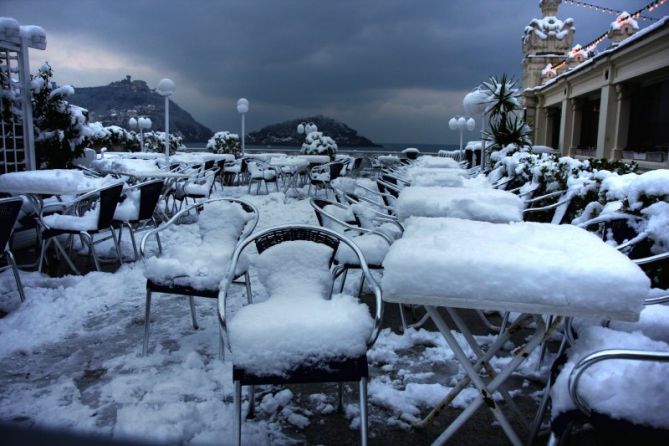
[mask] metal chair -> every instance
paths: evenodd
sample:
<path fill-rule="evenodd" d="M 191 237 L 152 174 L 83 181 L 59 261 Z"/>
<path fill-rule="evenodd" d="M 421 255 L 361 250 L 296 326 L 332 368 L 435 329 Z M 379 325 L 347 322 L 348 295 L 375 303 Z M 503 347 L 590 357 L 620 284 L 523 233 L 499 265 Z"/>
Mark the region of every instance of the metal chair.
<path fill-rule="evenodd" d="M 242 417 L 241 410 L 243 386 L 249 386 L 249 412 L 254 413 L 253 389 L 255 385 L 281 385 L 297 383 L 313 383 L 336 382 L 340 383 L 340 405 L 342 394 L 341 382 L 358 382 L 360 397 L 360 441 L 362 445 L 367 445 L 367 391 L 368 369 L 366 353 L 357 357 L 333 358 L 322 359 L 315 364 L 302 364 L 283 374 L 255 374 L 253 370 L 249 370 L 239 367 L 233 362 L 234 401 L 235 415 L 235 443 L 241 445 L 241 435 Z M 225 286 L 219 299 L 219 319 L 221 326 L 221 341 L 224 346 L 227 338 L 227 317 L 226 310 L 229 306 L 227 301 L 230 288 L 240 255 L 252 243 L 261 254 L 267 249 L 285 242 L 301 240 L 326 245 L 335 252 L 342 243 L 354 252 L 358 259 L 363 273 L 372 287 L 375 296 L 374 327 L 367 340 L 367 349 L 373 345 L 381 330 L 383 314 L 383 304 L 381 290 L 372 275 L 361 251 L 350 239 L 329 229 L 306 225 L 272 227 L 246 239 L 238 245 L 229 267 Z M 330 270 L 333 276 L 342 271 L 335 268 Z M 253 304 L 249 298 L 248 305 Z"/>
<path fill-rule="evenodd" d="M 138 184 L 125 190 L 126 199 L 120 203 L 116 210 L 112 224 L 119 229 L 118 236 L 119 244 L 122 238 L 123 227 L 127 228 L 130 235 L 134 253 L 134 257 L 133 261 L 137 261 L 139 257 L 135 235 L 135 231 L 145 228 L 149 225 L 156 227 L 160 224 L 154 215 L 164 188 L 164 180 L 153 180 Z M 159 234 L 156 233 L 157 242 L 160 248 L 160 241 Z M 129 208 L 129 212 L 124 212 L 126 207 Z M 139 197 L 132 197 L 137 193 Z M 124 205 L 127 201 L 128 205 Z"/>
<path fill-rule="evenodd" d="M 6 260 L 8 265 L 1 269 L 5 269 L 11 266 L 21 303 L 25 301 L 25 296 L 18 268 L 9 246 L 9 242 L 13 232 L 14 226 L 16 222 L 23 203 L 22 198 L 19 197 L 15 198 L 6 198 L 0 199 L 0 247 Z"/>
<path fill-rule="evenodd" d="M 340 162 L 332 162 L 322 165 L 314 166 L 309 173 L 309 179 L 310 183 L 309 185 L 308 194 L 311 195 L 312 187 L 316 192 L 319 190 L 324 190 L 327 198 L 328 189 L 332 190 L 331 181 L 332 181 L 339 177 L 344 165 Z"/>
<path fill-rule="evenodd" d="M 247 167 L 249 175 L 248 193 L 250 194 L 254 181 L 257 185 L 255 194 L 260 193 L 260 188 L 263 183 L 265 185 L 266 193 L 269 193 L 268 183 L 272 183 L 275 185 L 277 193 L 279 191 L 278 178 L 278 172 L 266 162 L 259 160 L 252 161 L 248 161 Z"/>
<path fill-rule="evenodd" d="M 145 322 L 142 355 L 147 356 L 150 326 L 150 312 L 153 293 L 158 293 L 188 296 L 193 328 L 198 329 L 195 307 L 193 297 L 218 298 L 220 290 L 218 286 L 204 289 L 184 284 L 178 284 L 153 280 L 147 278 L 146 287 Z M 259 211 L 255 206 L 243 200 L 232 198 L 220 198 L 197 203 L 176 213 L 169 221 L 144 235 L 140 244 L 141 257 L 145 258 L 148 252 L 147 247 L 148 240 L 154 236 L 158 242 L 159 233 L 164 230 L 180 222 L 185 217 L 191 215 L 191 211 L 200 212 L 209 204 L 219 202 L 238 203 L 245 212 L 252 214 L 242 233 L 237 236 L 240 240 L 252 233 L 259 219 Z M 237 275 L 232 279 L 237 280 L 243 276 L 247 294 L 251 298 L 250 278 L 247 271 Z M 162 248 L 159 243 L 159 253 L 162 253 Z"/>
<path fill-rule="evenodd" d="M 96 270 L 100 271 L 100 264 L 94 246 L 93 236 L 107 230 L 111 231 L 111 235 L 120 265 L 122 261 L 122 257 L 114 229 L 112 225 L 113 217 L 123 189 L 123 183 L 115 183 L 115 184 L 87 193 L 68 203 L 66 207 L 60 212 L 48 215 L 49 209 L 44 207 L 40 213 L 41 237 L 42 243 L 38 269 L 41 273 L 43 264 L 46 259 L 46 252 L 50 245 L 54 244 L 65 260 L 68 265 L 76 275 L 80 273 L 58 239 L 59 235 L 69 235 L 71 244 L 73 235 L 79 235 L 82 243 L 89 247 L 89 257 L 93 258 Z"/>

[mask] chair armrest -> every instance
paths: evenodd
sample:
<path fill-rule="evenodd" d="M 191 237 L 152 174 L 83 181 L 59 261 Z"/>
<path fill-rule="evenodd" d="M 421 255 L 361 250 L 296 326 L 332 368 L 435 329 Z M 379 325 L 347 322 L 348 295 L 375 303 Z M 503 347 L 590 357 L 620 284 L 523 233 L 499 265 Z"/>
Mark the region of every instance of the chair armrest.
<path fill-rule="evenodd" d="M 558 208 L 558 207 L 571 201 L 571 197 L 569 197 L 554 203 L 546 206 L 533 208 L 528 208 L 522 211 L 523 215 L 524 214 L 535 212 L 541 212 Z"/>
<path fill-rule="evenodd" d="M 669 352 L 663 352 L 623 349 L 609 349 L 595 352 L 588 355 L 580 360 L 574 367 L 570 374 L 568 382 L 569 393 L 571 398 L 579 410 L 587 416 L 591 415 L 592 411 L 591 407 L 579 396 L 578 389 L 581 376 L 588 368 L 600 362 L 610 360 L 618 360 L 622 359 L 627 360 L 645 361 L 654 362 L 669 362 Z"/>
<path fill-rule="evenodd" d="M 559 190 L 561 191 L 556 191 L 537 197 L 525 200 L 524 200 L 526 204 L 537 202 L 545 199 L 552 198 L 558 196 L 560 196 L 566 193 L 566 191 Z"/>

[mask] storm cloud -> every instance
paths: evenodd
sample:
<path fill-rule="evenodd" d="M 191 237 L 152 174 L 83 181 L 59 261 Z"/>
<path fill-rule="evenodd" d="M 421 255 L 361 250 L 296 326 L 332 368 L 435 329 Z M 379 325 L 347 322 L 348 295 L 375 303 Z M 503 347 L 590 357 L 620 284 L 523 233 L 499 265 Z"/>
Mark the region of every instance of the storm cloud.
<path fill-rule="evenodd" d="M 172 77 L 178 89 L 172 98 L 213 130 L 238 130 L 239 119 L 234 106 L 238 97 L 246 97 L 252 102 L 246 125 L 252 130 L 277 121 L 320 113 L 342 120 L 372 139 L 381 142 L 452 143 L 458 138 L 445 124 L 452 115 L 462 113 L 462 96 L 492 74 L 508 73 L 520 78 L 521 32 L 531 19 L 540 15 L 537 0 L 328 0 L 197 0 L 183 1 L 139 0 L 94 1 L 80 0 L 2 0 L 2 14 L 14 17 L 22 24 L 37 24 L 47 29 L 48 50 L 31 52 L 32 67 L 48 59 L 54 68 L 56 81 L 82 87 L 106 84 L 129 75 L 155 86 L 161 77 Z M 577 42 L 585 43 L 602 33 L 615 17 L 565 4 L 561 5 L 560 17 L 575 17 Z M 634 10 L 648 2 L 632 0 L 612 0 L 604 3 L 611 8 Z M 662 8 L 653 15 L 667 14 Z"/>

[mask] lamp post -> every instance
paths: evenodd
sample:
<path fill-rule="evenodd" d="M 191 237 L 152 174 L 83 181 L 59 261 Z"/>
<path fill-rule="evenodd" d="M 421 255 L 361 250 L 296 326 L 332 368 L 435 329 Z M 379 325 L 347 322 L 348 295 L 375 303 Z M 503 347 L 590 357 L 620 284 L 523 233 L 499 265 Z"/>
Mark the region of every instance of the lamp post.
<path fill-rule="evenodd" d="M 241 136 L 242 154 L 245 154 L 245 115 L 249 109 L 249 101 L 245 98 L 240 98 L 237 102 L 237 110 L 241 115 Z"/>
<path fill-rule="evenodd" d="M 449 120 L 449 128 L 452 130 L 459 130 L 460 134 L 460 159 L 462 160 L 464 157 L 463 136 L 465 129 L 469 131 L 473 131 L 475 127 L 475 120 L 472 118 L 467 118 L 463 116 L 458 117 L 454 117 Z"/>
<path fill-rule="evenodd" d="M 485 116 L 487 105 L 490 101 L 489 95 L 479 87 L 478 87 L 466 95 L 463 100 L 463 106 L 467 115 L 481 117 L 481 139 L 482 143 L 481 164 L 482 170 L 485 159 L 485 146 L 486 144 L 484 136 Z"/>
<path fill-rule="evenodd" d="M 143 153 L 145 150 L 143 142 L 143 131 L 151 128 L 152 124 L 151 119 L 145 117 L 133 118 L 135 117 L 129 119 L 128 124 L 131 129 L 134 130 L 138 128 L 140 132 L 140 149 Z"/>
<path fill-rule="evenodd" d="M 160 80 L 156 89 L 157 93 L 164 97 L 165 97 L 165 159 L 167 168 L 169 168 L 169 97 L 173 94 L 175 90 L 175 84 L 171 79 L 165 78 Z"/>

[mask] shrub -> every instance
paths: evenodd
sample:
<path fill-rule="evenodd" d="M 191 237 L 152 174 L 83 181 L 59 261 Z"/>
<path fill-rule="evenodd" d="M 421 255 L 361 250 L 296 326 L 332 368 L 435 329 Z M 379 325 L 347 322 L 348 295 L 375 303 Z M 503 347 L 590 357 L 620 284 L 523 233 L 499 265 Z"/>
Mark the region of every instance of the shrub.
<path fill-rule="evenodd" d="M 239 135 L 226 131 L 219 131 L 214 134 L 213 137 L 208 140 L 206 147 L 209 150 L 215 153 L 222 154 L 231 154 L 238 158 L 242 155 Z"/>

